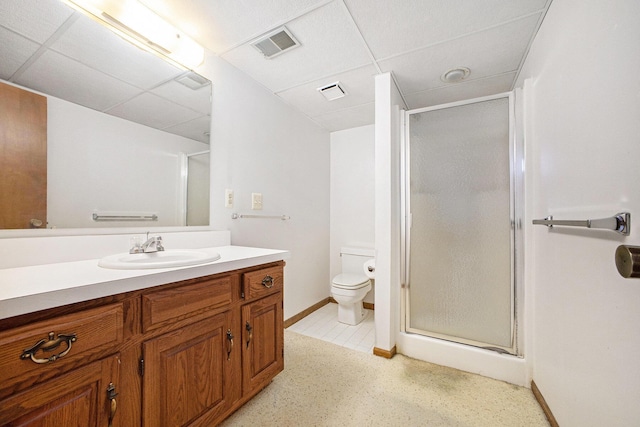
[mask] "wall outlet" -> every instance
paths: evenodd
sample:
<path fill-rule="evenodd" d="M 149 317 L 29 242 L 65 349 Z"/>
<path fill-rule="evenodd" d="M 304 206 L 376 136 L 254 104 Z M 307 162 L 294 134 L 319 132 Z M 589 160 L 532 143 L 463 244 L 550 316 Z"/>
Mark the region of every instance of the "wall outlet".
<path fill-rule="evenodd" d="M 225 192 L 225 208 L 231 208 L 233 207 L 234 197 L 233 190 L 229 189 L 226 189 Z"/>
<path fill-rule="evenodd" d="M 252 193 L 251 205 L 251 209 L 254 210 L 262 210 L 262 203 L 263 205 L 262 198 L 262 194 L 260 193 Z"/>

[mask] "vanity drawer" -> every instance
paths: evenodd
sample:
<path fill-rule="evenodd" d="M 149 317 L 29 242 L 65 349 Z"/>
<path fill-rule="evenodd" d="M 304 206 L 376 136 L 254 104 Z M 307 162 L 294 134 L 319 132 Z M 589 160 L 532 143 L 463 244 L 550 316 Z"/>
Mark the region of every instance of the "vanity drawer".
<path fill-rule="evenodd" d="M 276 266 L 245 273 L 243 275 L 243 286 L 244 298 L 247 300 L 263 296 L 273 292 L 282 290 L 284 281 L 283 268 L 280 266 Z"/>
<path fill-rule="evenodd" d="M 148 293 L 142 297 L 143 317 L 143 328 L 145 332 L 171 323 L 209 311 L 216 311 L 230 305 L 232 300 L 232 291 L 231 278 L 227 276 L 214 279 L 206 279 L 199 282 Z"/>
<path fill-rule="evenodd" d="M 123 342 L 123 303 L 118 303 L 57 317 L 25 326 L 15 328 L 0 332 L 0 384 L 5 385 L 13 378 L 35 375 L 47 375 L 49 370 L 69 364 L 81 365 L 91 360 L 94 354 L 102 352 Z"/>

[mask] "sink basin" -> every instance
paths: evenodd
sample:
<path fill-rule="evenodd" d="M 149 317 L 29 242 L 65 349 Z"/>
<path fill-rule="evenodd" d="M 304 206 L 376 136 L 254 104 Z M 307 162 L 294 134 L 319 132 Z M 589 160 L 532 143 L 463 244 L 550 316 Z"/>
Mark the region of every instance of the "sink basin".
<path fill-rule="evenodd" d="M 101 259 L 98 264 L 100 267 L 114 269 L 145 269 L 164 268 L 188 266 L 203 264 L 218 260 L 221 256 L 217 253 L 212 253 L 196 250 L 167 250 L 159 252 L 131 254 L 129 253 L 124 253 L 108 256 Z"/>

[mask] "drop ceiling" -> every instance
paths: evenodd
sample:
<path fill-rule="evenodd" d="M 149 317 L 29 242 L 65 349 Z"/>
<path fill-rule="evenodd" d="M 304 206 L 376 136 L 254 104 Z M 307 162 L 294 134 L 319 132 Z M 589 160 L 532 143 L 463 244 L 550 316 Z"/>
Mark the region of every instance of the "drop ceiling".
<path fill-rule="evenodd" d="M 140 0 L 145 4 L 220 57 L 248 75 L 284 101 L 329 131 L 335 131 L 374 123 L 374 75 L 391 72 L 407 108 L 418 108 L 503 92 L 511 90 L 551 0 L 169 0 Z M 3 0 L 0 4 L 0 46 L 10 43 L 20 47 L 0 60 L 0 78 L 6 79 L 18 70 L 21 74 L 16 83 L 46 76 L 50 66 L 60 70 L 67 57 L 76 60 L 74 72 L 85 91 L 100 85 L 119 88 L 107 92 L 96 109 L 111 109 L 124 116 L 128 100 L 134 100 L 131 110 L 143 115 L 162 104 L 159 100 L 173 100 L 159 85 L 177 78 L 176 70 L 154 57 L 155 65 L 133 63 L 143 70 L 154 70 L 156 77 L 153 84 L 136 82 L 129 71 L 123 77 L 121 64 L 131 61 L 121 54 L 95 55 L 90 61 L 78 62 L 74 53 L 85 46 L 77 37 L 85 20 L 82 16 L 69 24 L 70 9 L 55 0 Z M 268 60 L 251 43 L 283 25 L 301 45 Z M 196 113 L 201 109 L 178 104 L 177 114 L 164 114 L 158 111 L 147 116 L 185 121 L 202 119 Z M 330 102 L 316 89 L 338 81 L 348 95 Z M 445 71 L 466 66 L 471 72 L 467 78 L 457 83 L 444 83 L 440 78 Z M 15 26 L 25 20 L 35 20 L 42 24 L 28 33 L 16 32 Z M 32 65 L 32 54 L 43 46 L 47 48 Z M 85 76 L 87 68 L 100 69 L 101 75 Z M 106 34 L 91 39 L 91 44 L 100 43 Z M 49 79 L 64 80 L 54 72 Z M 82 98 L 82 90 L 76 96 Z"/>
<path fill-rule="evenodd" d="M 199 0 L 142 0 L 146 4 L 228 62 L 262 84 L 269 90 L 325 128 L 332 131 L 374 123 L 374 75 L 391 71 L 407 108 L 418 108 L 498 93 L 511 90 L 529 48 L 551 0 Z M 283 24 L 302 45 L 271 59 L 265 59 L 250 43 Z M 329 102 L 315 89 L 338 81 L 349 95 Z M 460 83 L 445 83 L 439 78 L 445 71 L 457 67 L 468 67 L 472 72 Z"/>

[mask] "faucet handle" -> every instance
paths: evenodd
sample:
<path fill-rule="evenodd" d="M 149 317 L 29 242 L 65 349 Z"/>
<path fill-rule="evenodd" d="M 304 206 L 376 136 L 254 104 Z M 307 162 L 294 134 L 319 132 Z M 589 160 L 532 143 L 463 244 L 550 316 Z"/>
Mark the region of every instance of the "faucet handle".
<path fill-rule="evenodd" d="M 156 239 L 156 247 L 157 251 L 164 251 L 165 249 L 162 243 L 162 238 L 161 236 L 157 236 Z"/>
<path fill-rule="evenodd" d="M 142 243 L 140 238 L 138 237 L 132 237 L 130 240 L 130 244 L 132 245 L 129 251 L 130 254 L 141 253 L 145 251 L 142 248 Z"/>

